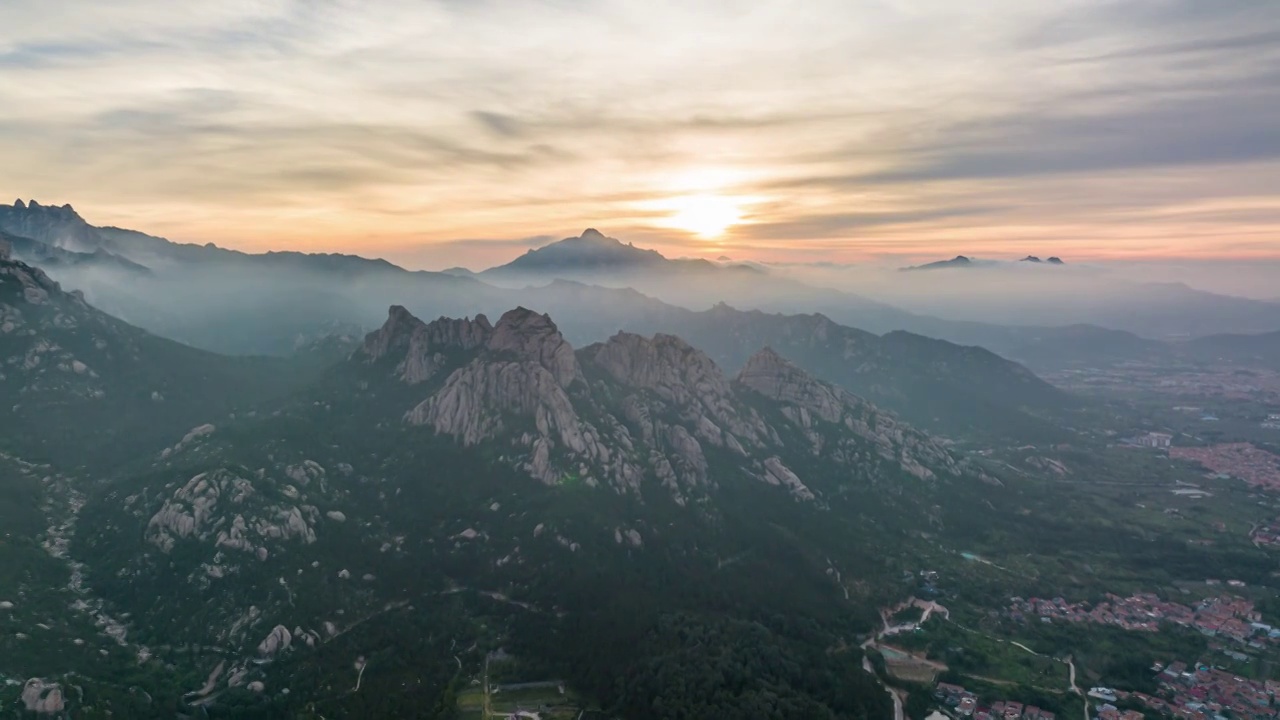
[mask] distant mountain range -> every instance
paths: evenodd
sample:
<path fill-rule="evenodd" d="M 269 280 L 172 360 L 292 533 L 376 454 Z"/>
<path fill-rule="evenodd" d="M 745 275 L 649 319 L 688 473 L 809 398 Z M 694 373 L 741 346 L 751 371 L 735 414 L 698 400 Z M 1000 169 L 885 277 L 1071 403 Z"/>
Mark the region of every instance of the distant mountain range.
<path fill-rule="evenodd" d="M 364 306 L 396 294 L 413 299 L 412 306 L 435 315 L 484 312 L 519 303 L 565 318 L 565 335 L 584 345 L 606 339 L 620 331 L 688 337 L 726 369 L 737 372 L 761 347 L 770 346 L 805 370 L 884 405 L 920 426 L 955 437 L 972 437 L 976 415 L 984 418 L 984 431 L 1027 439 L 1066 436 L 1058 421 L 1079 402 L 1045 384 L 1024 368 L 979 348 L 964 347 L 899 331 L 881 336 L 841 325 L 822 315 L 779 315 L 735 309 L 723 303 L 703 312 L 666 304 L 630 289 L 610 289 L 561 280 L 534 288 L 500 289 L 475 280 L 434 273 L 410 273 L 383 262 L 350 257 L 277 253 L 255 256 L 204 246 L 165 244 L 147 248 L 160 271 L 129 284 L 99 285 L 108 301 L 132 303 L 159 330 L 183 339 L 198 337 L 216 349 L 236 349 L 228 341 L 259 337 L 277 338 L 271 348 L 284 355 L 334 330 L 334 323 L 362 324 Z M 174 313 L 167 317 L 124 293 L 148 283 L 180 294 L 163 309 Z M 106 231 L 117 247 L 149 241 Z M 194 255 L 196 260 L 172 260 Z"/>
<path fill-rule="evenodd" d="M 1182 348 L 1184 352 L 1194 358 L 1205 361 L 1222 361 L 1241 364 L 1260 364 L 1280 369 L 1280 331 L 1255 335 L 1223 334 L 1201 337 L 1190 341 Z"/>
<path fill-rule="evenodd" d="M 132 230 L 91 226 L 70 207 L 20 202 L 0 208 L 0 227 L 17 257 L 40 266 L 108 312 L 167 337 L 220 352 L 289 354 L 298 343 L 326 334 L 336 326 L 370 328 L 388 305 L 401 301 L 427 316 L 493 312 L 519 304 L 555 312 L 567 334 L 582 342 L 598 341 L 622 329 L 665 330 L 655 318 L 677 323 L 683 307 L 699 311 L 721 303 L 748 310 L 800 315 L 820 313 L 838 324 L 880 335 L 900 330 L 967 345 L 978 345 L 1033 366 L 1095 361 L 1118 354 L 1116 349 L 1097 352 L 1115 332 L 1149 328 L 1154 337 L 1206 335 L 1226 331 L 1276 330 L 1278 305 L 1195 291 L 1182 285 L 1113 283 L 1088 292 L 991 306 L 990 317 L 1089 317 L 1108 326 L 1090 329 L 1087 323 L 1047 326 L 943 319 L 907 311 L 848 292 L 812 286 L 752 264 L 666 258 L 659 253 L 620 242 L 594 230 L 532 250 L 509 263 L 483 271 L 411 272 L 385 261 L 347 255 L 282 252 L 250 254 L 207 245 L 180 244 Z M 1133 345 L 1157 352 L 1137 338 Z"/>
<path fill-rule="evenodd" d="M 972 258 L 961 254 L 951 259 L 936 261 L 920 265 L 899 268 L 903 271 L 922 271 L 948 269 L 960 269 L 990 267 L 997 267 L 1006 263 L 994 260 Z M 1029 255 L 1018 261 L 1035 264 L 1064 265 L 1064 261 L 1057 257 L 1050 257 L 1044 260 L 1036 256 Z"/>

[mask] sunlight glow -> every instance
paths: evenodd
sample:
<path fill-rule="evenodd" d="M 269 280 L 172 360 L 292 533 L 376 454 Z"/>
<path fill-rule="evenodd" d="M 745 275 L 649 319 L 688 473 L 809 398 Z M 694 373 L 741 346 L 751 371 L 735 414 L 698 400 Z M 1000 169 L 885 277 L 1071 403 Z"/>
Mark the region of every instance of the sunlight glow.
<path fill-rule="evenodd" d="M 664 204 L 672 213 L 663 223 L 672 227 L 688 231 L 704 238 L 713 238 L 721 236 L 728 228 L 741 222 L 742 218 L 741 202 L 737 198 L 705 194 L 673 198 Z"/>

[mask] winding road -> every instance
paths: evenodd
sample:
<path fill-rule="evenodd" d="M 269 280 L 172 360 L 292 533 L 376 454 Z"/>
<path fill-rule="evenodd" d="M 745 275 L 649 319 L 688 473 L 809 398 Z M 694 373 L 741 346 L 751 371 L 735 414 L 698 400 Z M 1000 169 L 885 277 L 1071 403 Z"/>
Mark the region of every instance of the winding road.
<path fill-rule="evenodd" d="M 1072 655 L 1068 655 L 1065 660 L 1069 670 L 1069 677 L 1070 691 L 1081 697 L 1084 701 L 1083 720 L 1090 720 L 1089 706 L 1089 702 L 1087 697 L 1076 684 L 1076 668 L 1074 664 Z"/>
<path fill-rule="evenodd" d="M 897 606 L 883 609 L 880 614 L 883 626 L 879 632 L 861 645 L 862 649 L 874 648 L 878 640 L 886 636 L 917 629 L 936 612 L 950 620 L 949 610 L 935 601 L 924 601 L 912 597 Z M 920 621 L 891 625 L 892 616 L 904 609 L 912 606 L 920 608 L 923 612 Z M 894 707 L 894 720 L 906 720 L 902 696 L 893 688 L 882 682 L 883 686 L 892 699 Z M 868 656 L 864 654 L 862 666 L 864 670 L 874 676 L 877 676 Z"/>
<path fill-rule="evenodd" d="M 894 707 L 894 720 L 905 720 L 903 704 L 902 700 L 897 691 L 882 683 L 886 691 L 891 697 Z M 863 661 L 863 669 L 871 675 L 876 676 L 875 670 L 872 666 L 868 657 L 864 654 Z M 869 646 L 863 644 L 864 648 Z"/>

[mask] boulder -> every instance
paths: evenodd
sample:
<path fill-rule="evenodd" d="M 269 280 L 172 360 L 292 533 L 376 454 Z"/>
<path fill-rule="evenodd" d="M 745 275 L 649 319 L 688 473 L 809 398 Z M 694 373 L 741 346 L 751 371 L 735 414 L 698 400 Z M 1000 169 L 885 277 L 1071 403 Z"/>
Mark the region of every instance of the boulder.
<path fill-rule="evenodd" d="M 273 657 L 278 653 L 289 648 L 292 642 L 292 635 L 289 630 L 282 625 L 277 625 L 271 632 L 259 645 L 257 649 L 259 655 L 266 657 Z"/>

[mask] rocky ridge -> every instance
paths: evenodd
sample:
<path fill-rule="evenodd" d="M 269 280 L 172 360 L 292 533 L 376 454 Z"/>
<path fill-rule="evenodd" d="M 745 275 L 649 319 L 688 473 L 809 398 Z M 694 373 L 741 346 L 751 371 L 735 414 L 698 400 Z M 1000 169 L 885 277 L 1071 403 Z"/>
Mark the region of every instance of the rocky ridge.
<path fill-rule="evenodd" d="M 22 383 L 21 393 L 29 395 L 43 391 L 69 391 L 84 397 L 100 399 L 104 392 L 90 358 L 83 358 L 66 346 L 61 336 L 84 332 L 94 335 L 94 350 L 105 350 L 113 339 L 110 327 L 101 321 L 79 292 L 66 292 L 42 270 L 10 259 L 0 252 L 0 352 L 7 351 L 0 359 L 0 381 L 11 379 Z"/>
<path fill-rule="evenodd" d="M 820 382 L 783 358 L 770 348 L 765 348 L 751 357 L 735 379 L 737 383 L 783 405 L 783 413 L 804 430 L 817 452 L 821 451 L 826 440 L 818 427 L 819 421 L 844 427 L 873 446 L 881 458 L 899 462 L 904 470 L 922 479 L 934 479 L 936 470 L 953 475 L 960 475 L 960 467 L 948 451 L 927 435 L 905 425 L 891 414 L 840 388 Z"/>
<path fill-rule="evenodd" d="M 730 380 L 709 357 L 676 336 L 659 334 L 649 338 L 625 332 L 574 353 L 549 317 L 521 308 L 509 311 L 490 329 L 486 320 L 438 320 L 427 325 L 394 306 L 382 328 L 370 334 L 355 360 L 395 363 L 394 375 L 403 383 L 417 386 L 444 368 L 446 358 L 455 358 L 452 372 L 423 389 L 426 396 L 404 414 L 405 423 L 425 426 L 469 446 L 492 441 L 515 449 L 507 460 L 541 482 L 555 484 L 578 478 L 590 486 L 606 485 L 621 493 L 642 495 L 646 483 L 655 482 L 680 503 L 740 473 L 787 489 L 797 500 L 812 500 L 820 496 L 784 460 L 799 450 L 813 456 L 826 455 L 854 469 L 873 455 L 922 480 L 961 473 L 956 462 L 943 447 L 862 399 L 814 379 L 770 350 L 759 352 L 736 379 Z M 768 420 L 749 400 L 758 395 L 780 408 L 780 415 Z M 441 357 L 429 374 L 409 372 L 428 351 Z M 809 440 L 809 448 L 788 447 L 782 437 L 799 432 Z M 719 465 L 710 455 L 730 460 Z"/>
<path fill-rule="evenodd" d="M 472 350 L 485 344 L 493 333 L 493 327 L 483 313 L 472 319 L 457 319 L 441 318 L 430 323 L 424 323 L 401 306 L 394 306 L 390 309 L 388 320 L 381 329 L 369 335 L 357 354 L 369 363 L 375 363 L 392 353 L 403 356 L 395 367 L 395 374 L 406 383 L 415 384 L 429 380 L 446 361 L 445 353 L 455 350 Z"/>
<path fill-rule="evenodd" d="M 0 204 L 0 229 L 15 235 L 34 239 L 51 246 L 78 252 L 92 252 L 102 247 L 102 239 L 95 228 L 90 225 L 68 204 L 60 205 L 43 205 L 33 199 L 28 204 L 19 199 L 11 205 Z"/>

